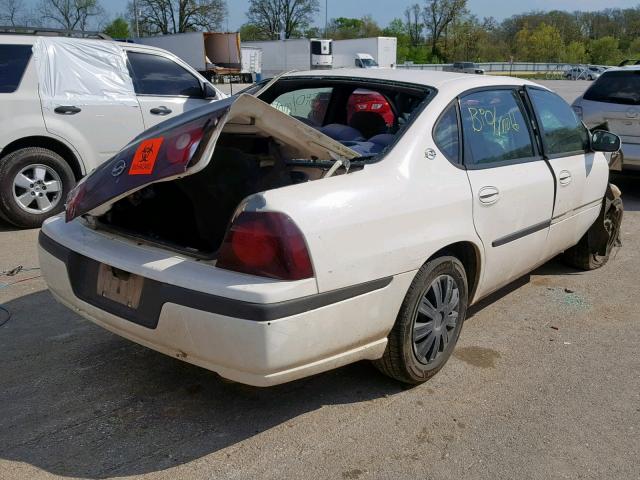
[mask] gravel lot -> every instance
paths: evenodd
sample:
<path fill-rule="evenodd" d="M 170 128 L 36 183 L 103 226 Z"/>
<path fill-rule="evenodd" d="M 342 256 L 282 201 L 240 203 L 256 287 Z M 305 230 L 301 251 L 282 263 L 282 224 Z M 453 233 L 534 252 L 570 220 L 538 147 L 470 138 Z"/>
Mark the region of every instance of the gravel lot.
<path fill-rule="evenodd" d="M 640 272 L 640 177 L 623 176 L 613 179 L 622 189 L 626 210 L 623 228 L 623 246 L 604 269 L 583 274 L 553 261 L 472 309 L 453 358 L 437 376 L 422 386 L 406 389 L 381 375 L 366 362 L 274 388 L 258 389 L 227 382 L 212 373 L 140 347 L 90 324 L 55 302 L 34 271 L 0 279 L 0 283 L 27 280 L 0 290 L 0 300 L 14 315 L 0 330 L 0 479 L 70 477 L 94 478 L 135 477 L 173 479 L 323 479 L 517 479 L 636 479 L 640 477 L 640 297 L 636 297 Z M 37 230 L 19 231 L 0 224 L 0 272 L 18 265 L 37 266 L 36 243 Z M 586 82 L 546 82 L 574 99 Z"/>

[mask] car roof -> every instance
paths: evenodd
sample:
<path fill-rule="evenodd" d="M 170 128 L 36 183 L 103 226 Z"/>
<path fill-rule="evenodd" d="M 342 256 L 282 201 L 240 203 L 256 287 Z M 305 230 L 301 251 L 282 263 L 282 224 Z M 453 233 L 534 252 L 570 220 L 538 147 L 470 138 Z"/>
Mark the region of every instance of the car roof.
<path fill-rule="evenodd" d="M 6 35 L 0 35 L 0 44 L 16 44 L 33 45 L 38 38 L 45 38 L 49 39 L 62 38 L 69 40 L 100 42 L 106 42 L 115 44 L 126 50 L 131 50 L 146 51 L 174 55 L 167 51 L 161 48 L 137 43 L 125 42 L 121 41 L 90 38 L 65 37 L 49 35 L 10 35 L 12 34 Z"/>
<path fill-rule="evenodd" d="M 513 77 L 492 75 L 473 75 L 460 73 L 429 70 L 397 69 L 348 69 L 301 71 L 288 73 L 282 78 L 308 77 L 331 78 L 347 78 L 367 80 L 395 81 L 404 83 L 408 83 L 436 88 L 440 91 L 449 90 L 458 92 L 476 88 L 495 86 L 516 86 L 529 85 L 548 89 L 531 81 Z"/>
<path fill-rule="evenodd" d="M 606 73 L 610 72 L 619 71 L 640 71 L 640 65 L 627 65 L 629 66 L 617 67 L 612 67 L 606 70 Z"/>

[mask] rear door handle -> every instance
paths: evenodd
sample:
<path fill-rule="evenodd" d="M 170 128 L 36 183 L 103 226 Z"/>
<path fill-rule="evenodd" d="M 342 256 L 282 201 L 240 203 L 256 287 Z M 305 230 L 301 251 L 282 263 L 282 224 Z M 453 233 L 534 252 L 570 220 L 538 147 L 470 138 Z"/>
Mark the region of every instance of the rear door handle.
<path fill-rule="evenodd" d="M 565 186 L 571 183 L 572 179 L 571 173 L 567 170 L 562 170 L 559 174 L 558 178 L 561 185 Z"/>
<path fill-rule="evenodd" d="M 478 197 L 480 202 L 485 205 L 490 205 L 495 203 L 499 200 L 500 196 L 500 192 L 496 187 L 490 186 L 485 186 L 480 189 L 478 193 Z"/>
<path fill-rule="evenodd" d="M 81 108 L 74 106 L 59 106 L 54 109 L 54 113 L 65 115 L 73 115 L 78 113 L 81 112 Z"/>
<path fill-rule="evenodd" d="M 167 108 L 166 106 L 161 106 L 159 107 L 151 108 L 150 113 L 156 115 L 164 116 L 169 114 L 172 113 L 172 110 Z"/>

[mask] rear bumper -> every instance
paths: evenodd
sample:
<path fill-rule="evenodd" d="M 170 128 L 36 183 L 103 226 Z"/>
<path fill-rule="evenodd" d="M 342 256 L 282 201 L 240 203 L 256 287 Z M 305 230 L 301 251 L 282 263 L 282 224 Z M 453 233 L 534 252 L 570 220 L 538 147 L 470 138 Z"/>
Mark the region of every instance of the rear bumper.
<path fill-rule="evenodd" d="M 123 337 L 163 353 L 214 371 L 226 378 L 255 386 L 275 385 L 324 371 L 359 360 L 379 358 L 385 350 L 388 335 L 413 276 L 411 272 L 323 294 L 308 295 L 297 299 L 263 304 L 233 299 L 165 284 L 154 293 L 159 296 L 156 318 L 132 318 L 128 308 L 120 305 L 120 310 L 86 295 L 87 286 L 80 286 L 74 277 L 72 256 L 84 257 L 41 233 L 40 242 L 40 263 L 43 275 L 56 299 L 89 320 Z M 154 281 L 144 278 L 148 284 Z"/>

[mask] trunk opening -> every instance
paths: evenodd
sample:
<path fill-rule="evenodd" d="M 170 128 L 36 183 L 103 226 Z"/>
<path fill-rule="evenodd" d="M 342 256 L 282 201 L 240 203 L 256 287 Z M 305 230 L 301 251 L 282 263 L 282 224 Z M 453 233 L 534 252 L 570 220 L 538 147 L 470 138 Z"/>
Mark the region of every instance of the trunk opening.
<path fill-rule="evenodd" d="M 96 218 L 99 227 L 138 239 L 143 239 L 170 249 L 205 259 L 214 259 L 223 240 L 233 214 L 244 199 L 255 193 L 310 181 L 322 178 L 333 162 L 299 159 L 296 151 L 270 137 L 257 134 L 227 133 L 223 131 L 216 144 L 211 161 L 202 171 L 176 180 L 153 183 L 115 202 L 107 212 Z M 339 169 L 335 174 L 343 174 L 345 169 Z M 362 165 L 353 165 L 357 170 Z"/>

